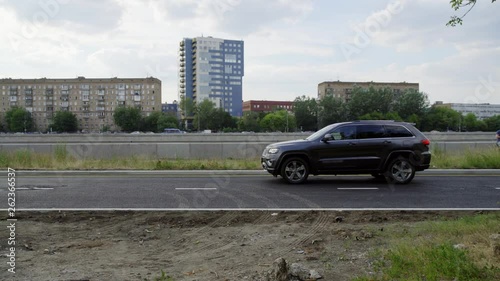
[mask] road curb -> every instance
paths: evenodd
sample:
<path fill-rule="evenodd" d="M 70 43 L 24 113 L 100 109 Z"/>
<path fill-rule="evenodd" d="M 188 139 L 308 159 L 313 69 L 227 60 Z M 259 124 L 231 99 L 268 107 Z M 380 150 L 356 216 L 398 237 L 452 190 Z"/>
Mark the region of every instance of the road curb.
<path fill-rule="evenodd" d="M 163 175 L 168 176 L 180 176 L 184 177 L 189 176 L 215 176 L 219 175 L 234 176 L 252 176 L 269 175 L 266 171 L 262 170 L 65 170 L 61 171 L 47 170 L 17 170 L 15 175 L 22 176 L 111 176 L 116 175 L 159 176 Z M 500 169 L 430 169 L 421 172 L 417 172 L 417 175 L 430 175 L 428 176 L 439 175 L 496 175 L 500 176 Z"/>

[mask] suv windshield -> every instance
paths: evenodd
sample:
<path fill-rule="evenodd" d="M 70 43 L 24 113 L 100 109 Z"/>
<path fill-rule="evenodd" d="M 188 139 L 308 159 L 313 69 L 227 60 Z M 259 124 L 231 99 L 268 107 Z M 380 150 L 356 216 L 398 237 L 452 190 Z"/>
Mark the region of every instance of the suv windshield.
<path fill-rule="evenodd" d="M 334 124 L 327 126 L 313 134 L 305 139 L 310 141 L 319 138 L 323 137 L 323 136 L 331 131 L 336 125 Z"/>

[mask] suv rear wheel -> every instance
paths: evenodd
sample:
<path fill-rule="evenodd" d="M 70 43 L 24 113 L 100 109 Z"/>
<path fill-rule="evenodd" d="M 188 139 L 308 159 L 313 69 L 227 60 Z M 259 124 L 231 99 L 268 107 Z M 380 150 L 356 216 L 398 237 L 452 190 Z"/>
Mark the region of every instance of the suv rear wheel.
<path fill-rule="evenodd" d="M 406 184 L 412 181 L 412 180 L 415 175 L 415 168 L 413 164 L 406 158 L 400 156 L 390 162 L 386 171 L 385 175 L 389 182 L 397 184 Z"/>
<path fill-rule="evenodd" d="M 291 184 L 297 184 L 302 183 L 307 180 L 309 174 L 309 170 L 308 165 L 306 161 L 300 158 L 290 158 L 285 160 L 285 161 L 281 167 L 281 175 L 283 179 L 287 182 Z"/>

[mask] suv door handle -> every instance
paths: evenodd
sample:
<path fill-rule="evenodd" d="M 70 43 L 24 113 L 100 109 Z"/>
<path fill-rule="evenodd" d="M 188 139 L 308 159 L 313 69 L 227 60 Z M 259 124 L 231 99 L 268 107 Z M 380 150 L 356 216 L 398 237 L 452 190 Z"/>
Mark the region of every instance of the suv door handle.
<path fill-rule="evenodd" d="M 386 140 L 382 142 L 384 143 L 382 144 L 388 144 L 393 143 L 391 141 L 387 140 Z"/>
<path fill-rule="evenodd" d="M 354 142 L 349 142 L 348 145 L 350 146 L 354 146 L 357 144 Z"/>

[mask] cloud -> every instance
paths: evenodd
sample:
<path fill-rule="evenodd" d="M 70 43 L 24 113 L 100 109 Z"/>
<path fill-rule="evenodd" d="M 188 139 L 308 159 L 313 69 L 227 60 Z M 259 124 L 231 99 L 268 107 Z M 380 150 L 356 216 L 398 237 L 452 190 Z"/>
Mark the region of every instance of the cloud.
<path fill-rule="evenodd" d="M 15 13 L 19 19 L 23 24 L 38 25 L 49 25 L 62 27 L 80 32 L 94 33 L 110 30 L 118 26 L 121 18 L 121 7 L 116 1 L 110 0 L 25 0 L 23 1 L 7 1 L 5 6 Z"/>

